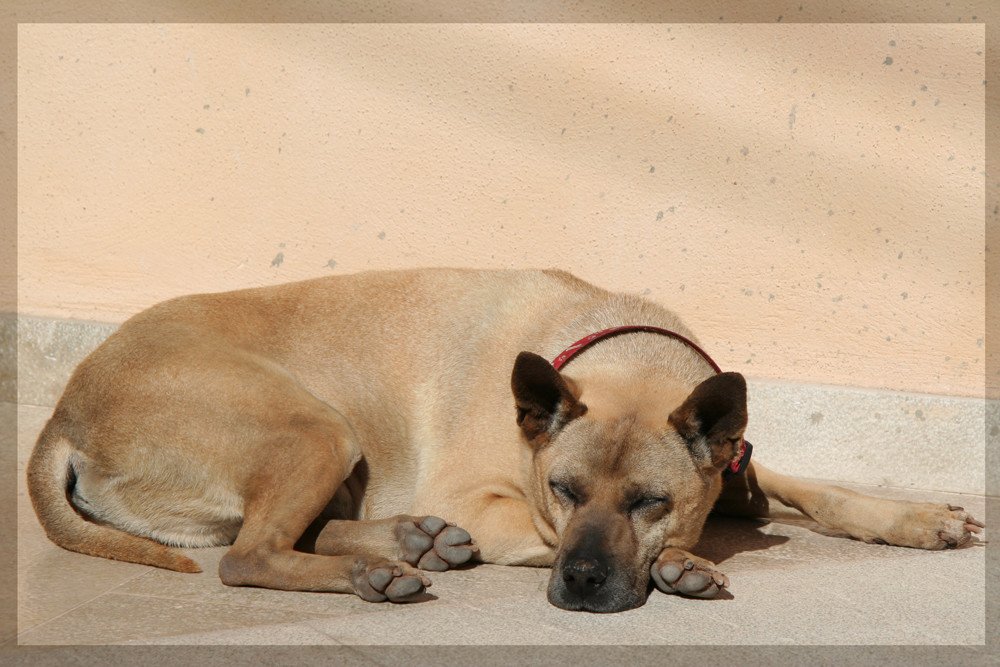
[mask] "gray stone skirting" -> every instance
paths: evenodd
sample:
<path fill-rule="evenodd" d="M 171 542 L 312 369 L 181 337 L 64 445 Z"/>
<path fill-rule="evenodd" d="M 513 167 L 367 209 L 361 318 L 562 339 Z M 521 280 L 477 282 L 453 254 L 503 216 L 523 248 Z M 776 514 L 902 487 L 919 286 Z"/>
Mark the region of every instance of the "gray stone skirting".
<path fill-rule="evenodd" d="M 868 484 L 978 494 L 985 493 L 987 486 L 985 456 L 987 439 L 994 444 L 1000 442 L 1000 410 L 997 403 L 977 399 L 869 390 L 845 387 L 749 379 L 750 426 L 746 436 L 755 446 L 753 459 L 779 472 L 795 476 Z M 16 320 L 8 315 L 0 318 L 0 401 L 53 407 L 74 367 L 117 327 L 111 324 L 23 317 Z M 987 434 L 987 411 L 993 430 Z M 990 489 L 997 489 L 996 480 L 990 479 Z"/>

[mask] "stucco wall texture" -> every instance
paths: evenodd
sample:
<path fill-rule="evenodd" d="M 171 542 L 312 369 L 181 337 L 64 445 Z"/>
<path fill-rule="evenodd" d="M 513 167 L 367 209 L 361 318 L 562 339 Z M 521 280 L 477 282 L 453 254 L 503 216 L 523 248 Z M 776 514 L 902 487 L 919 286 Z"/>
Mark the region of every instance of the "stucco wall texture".
<path fill-rule="evenodd" d="M 369 269 L 427 266 L 561 267 L 608 288 L 646 294 L 686 318 L 722 366 L 759 378 L 977 397 L 984 395 L 985 32 L 982 24 L 818 25 L 583 25 L 482 24 L 416 25 L 101 25 L 21 24 L 18 31 L 18 309 L 24 315 L 117 322 L 158 301 L 184 293 L 224 290 Z"/>

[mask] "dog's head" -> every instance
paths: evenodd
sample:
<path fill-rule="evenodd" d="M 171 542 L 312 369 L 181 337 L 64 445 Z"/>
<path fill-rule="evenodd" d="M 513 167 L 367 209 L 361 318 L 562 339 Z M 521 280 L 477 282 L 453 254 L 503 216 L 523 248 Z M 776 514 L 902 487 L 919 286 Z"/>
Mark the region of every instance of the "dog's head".
<path fill-rule="evenodd" d="M 548 591 L 549 602 L 564 609 L 603 612 L 621 611 L 643 605 L 648 593 L 651 564 L 665 546 L 692 549 L 721 490 L 721 473 L 735 456 L 747 422 L 745 379 L 737 373 L 726 373 L 709 378 L 690 391 L 680 386 L 612 375 L 574 380 L 557 372 L 543 357 L 522 351 L 511 376 L 518 422 L 531 454 L 532 495 L 544 519 L 559 539 Z"/>

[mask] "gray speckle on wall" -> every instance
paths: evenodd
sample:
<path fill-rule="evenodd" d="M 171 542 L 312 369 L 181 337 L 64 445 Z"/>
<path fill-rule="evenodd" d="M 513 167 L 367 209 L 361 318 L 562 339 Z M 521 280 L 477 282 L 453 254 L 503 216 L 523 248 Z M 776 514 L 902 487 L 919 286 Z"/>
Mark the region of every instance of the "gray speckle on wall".
<path fill-rule="evenodd" d="M 280 267 L 284 260 L 284 256 L 283 252 L 279 252 L 272 261 L 271 264 L 272 267 Z"/>

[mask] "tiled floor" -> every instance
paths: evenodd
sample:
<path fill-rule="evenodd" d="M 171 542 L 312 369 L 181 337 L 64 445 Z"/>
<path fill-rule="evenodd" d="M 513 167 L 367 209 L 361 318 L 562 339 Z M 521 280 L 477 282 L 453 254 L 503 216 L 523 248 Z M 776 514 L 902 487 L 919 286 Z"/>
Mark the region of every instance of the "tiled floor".
<path fill-rule="evenodd" d="M 632 644 L 982 644 L 985 640 L 985 550 L 983 543 L 954 551 L 930 552 L 866 544 L 822 534 L 816 525 L 790 513 L 768 523 L 727 519 L 712 519 L 697 552 L 720 563 L 731 580 L 728 599 L 693 600 L 653 593 L 644 607 L 619 614 L 600 615 L 565 612 L 546 603 L 547 569 L 483 566 L 432 575 L 432 600 L 411 605 L 371 604 L 352 596 L 224 587 L 214 573 L 224 548 L 187 551 L 205 570 L 200 574 L 182 574 L 70 553 L 49 543 L 34 518 L 24 486 L 24 467 L 32 445 L 51 409 L 21 406 L 18 410 L 18 624 L 16 637 L 3 637 L 8 646 L 84 644 L 309 644 L 313 645 L 450 644 Z M 961 504 L 982 519 L 986 506 L 982 497 L 853 486 L 859 490 L 881 495 Z M 360 664 L 369 664 L 365 650 L 358 648 Z"/>

